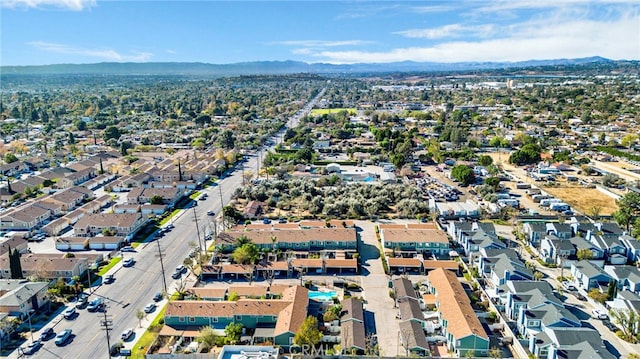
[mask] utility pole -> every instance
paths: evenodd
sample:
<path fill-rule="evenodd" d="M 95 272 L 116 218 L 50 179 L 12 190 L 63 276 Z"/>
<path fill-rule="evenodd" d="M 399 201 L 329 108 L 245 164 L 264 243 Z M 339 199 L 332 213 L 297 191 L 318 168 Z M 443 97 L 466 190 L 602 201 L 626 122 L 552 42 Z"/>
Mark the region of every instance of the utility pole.
<path fill-rule="evenodd" d="M 102 329 L 106 331 L 106 335 L 108 348 L 108 358 L 112 358 L 111 357 L 110 332 L 113 328 L 112 326 L 113 322 L 107 315 L 107 310 L 105 306 L 104 313 L 104 318 L 105 319 L 101 320 L 101 325 Z"/>
<path fill-rule="evenodd" d="M 195 221 L 195 225 L 197 232 L 197 237 L 200 251 L 202 251 L 202 246 L 200 232 L 200 227 L 199 229 L 197 214 L 196 209 L 194 206 L 193 209 L 194 217 Z"/>
<path fill-rule="evenodd" d="M 160 261 L 161 269 L 161 273 L 163 282 L 164 292 L 166 294 L 168 294 L 166 281 L 164 264 L 163 263 L 163 258 L 161 249 L 160 245 L 160 241 L 156 239 L 156 241 L 158 248 L 158 254 Z"/>

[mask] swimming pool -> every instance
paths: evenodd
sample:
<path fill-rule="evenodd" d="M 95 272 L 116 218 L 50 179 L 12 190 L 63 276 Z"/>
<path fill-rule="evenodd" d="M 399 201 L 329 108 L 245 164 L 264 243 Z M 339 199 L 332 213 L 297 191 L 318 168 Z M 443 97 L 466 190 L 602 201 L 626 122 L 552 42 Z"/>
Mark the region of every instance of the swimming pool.
<path fill-rule="evenodd" d="M 308 295 L 310 299 L 313 299 L 325 301 L 331 301 L 334 299 L 333 298 L 337 297 L 337 292 L 335 291 L 309 291 Z"/>

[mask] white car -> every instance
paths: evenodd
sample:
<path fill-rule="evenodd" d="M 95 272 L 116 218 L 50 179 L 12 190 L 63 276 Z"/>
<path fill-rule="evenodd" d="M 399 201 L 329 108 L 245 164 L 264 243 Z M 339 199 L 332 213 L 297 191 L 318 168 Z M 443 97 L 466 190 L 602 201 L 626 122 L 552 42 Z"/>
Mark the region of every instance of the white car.
<path fill-rule="evenodd" d="M 594 309 L 592 312 L 594 318 L 601 319 L 599 320 L 604 320 L 608 319 L 608 317 L 607 313 L 603 311 L 598 309 Z"/>
<path fill-rule="evenodd" d="M 561 282 L 561 286 L 562 285 L 564 289 L 571 291 L 575 290 L 576 289 L 575 286 L 568 281 L 565 281 Z"/>
<path fill-rule="evenodd" d="M 125 341 L 129 340 L 132 336 L 133 336 L 134 332 L 132 328 L 129 328 L 122 332 L 121 337 L 122 340 Z"/>

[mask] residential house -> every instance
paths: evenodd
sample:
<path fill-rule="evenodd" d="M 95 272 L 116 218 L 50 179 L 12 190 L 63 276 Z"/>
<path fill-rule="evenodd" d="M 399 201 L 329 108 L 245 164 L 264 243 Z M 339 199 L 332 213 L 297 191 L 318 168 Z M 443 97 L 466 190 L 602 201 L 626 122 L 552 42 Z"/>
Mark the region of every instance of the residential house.
<path fill-rule="evenodd" d="M 254 219 L 258 218 L 262 215 L 263 211 L 263 208 L 266 207 L 266 204 L 262 202 L 258 201 L 250 201 L 245 207 L 243 211 L 243 216 L 246 218 L 250 219 Z"/>
<path fill-rule="evenodd" d="M 307 316 L 307 312 L 309 303 L 308 290 L 300 286 L 293 286 L 284 291 L 281 299 L 240 299 L 236 301 L 196 301 L 192 300 L 170 301 L 167 305 L 164 317 L 165 326 L 182 329 L 193 328 L 196 332 L 205 325 L 218 329 L 224 329 L 229 323 L 240 323 L 244 327 L 250 329 L 261 328 L 260 334 L 261 340 L 270 342 L 280 346 L 288 348 L 293 344 L 293 338 Z"/>
<path fill-rule="evenodd" d="M 620 239 L 619 235 L 615 234 L 611 234 L 607 235 L 591 235 L 590 239 L 594 244 L 604 252 L 607 262 L 614 265 L 621 265 L 626 264 L 627 260 L 627 249 Z"/>
<path fill-rule="evenodd" d="M 600 267 L 587 260 L 582 260 L 571 264 L 571 273 L 577 286 L 586 291 L 596 288 L 606 288 L 613 278 Z"/>
<path fill-rule="evenodd" d="M 0 229 L 5 230 L 30 230 L 40 225 L 52 216 L 51 211 L 47 209 L 28 203 L 24 205 L 5 212 L 0 216 Z"/>
<path fill-rule="evenodd" d="M 392 250 L 401 252 L 407 252 L 411 255 L 420 254 L 424 256 L 447 256 L 450 250 L 448 237 L 444 231 L 435 228 L 429 229 L 386 229 L 381 226 L 380 235 L 383 247 Z"/>
<path fill-rule="evenodd" d="M 58 254 L 28 254 L 20 256 L 21 265 L 24 277 L 30 277 L 46 279 L 56 279 L 58 278 L 71 279 L 75 276 L 80 276 L 88 269 L 90 264 L 88 258 L 79 256 L 66 258 Z M 0 278 L 10 278 L 10 269 L 8 255 L 5 254 L 0 257 Z"/>
<path fill-rule="evenodd" d="M 414 321 L 403 321 L 399 323 L 399 333 L 400 345 L 406 350 L 403 354 L 409 357 L 413 355 L 420 356 L 427 355 L 430 351 L 423 327 L 418 323 Z"/>
<path fill-rule="evenodd" d="M 509 281 L 496 289 L 496 296 L 501 304 L 503 304 L 505 313 L 509 319 L 519 322 L 519 317 L 522 313 L 521 309 L 535 308 L 545 304 L 552 304 L 559 307 L 563 306 L 562 301 L 556 297 L 552 287 L 547 281 Z"/>
<path fill-rule="evenodd" d="M 607 349 L 599 333 L 595 329 L 582 327 L 577 328 L 573 327 L 551 327 L 529 338 L 529 351 L 538 358 L 554 359 L 571 358 L 588 358 L 613 359 L 617 357 L 612 354 Z"/>
<path fill-rule="evenodd" d="M 57 204 L 61 206 L 61 212 L 66 213 L 71 211 L 77 207 L 84 203 L 84 201 L 90 198 L 85 193 L 73 190 L 70 188 L 55 193 L 42 199 L 43 201 Z"/>
<path fill-rule="evenodd" d="M 626 252 L 628 261 L 631 262 L 640 263 L 640 241 L 635 238 L 628 235 L 620 235 L 620 240 L 627 250 Z"/>
<path fill-rule="evenodd" d="M 489 348 L 489 337 L 472 308 L 470 301 L 457 277 L 453 272 L 442 269 L 436 269 L 428 273 L 428 280 L 431 291 L 436 297 L 439 314 L 444 334 L 448 341 L 449 349 L 455 352 L 455 354 L 461 357 L 465 356 L 468 352 L 472 352 L 476 356 L 487 356 Z"/>
<path fill-rule="evenodd" d="M 535 222 L 525 222 L 522 226 L 522 230 L 526 237 L 526 241 L 532 246 L 537 249 L 539 249 L 542 240 L 547 233 L 547 227 L 545 223 Z"/>
<path fill-rule="evenodd" d="M 579 319 L 564 306 L 559 306 L 554 303 L 546 303 L 533 307 L 529 306 L 521 308 L 518 316 L 517 331 L 527 338 L 531 337 L 548 328 L 559 327 L 580 327 L 581 323 Z"/>
<path fill-rule="evenodd" d="M 94 214 L 89 214 L 79 219 L 77 223 L 74 226 L 75 233 L 79 236 L 94 236 L 102 233 L 106 230 L 112 232 L 111 235 L 121 236 L 125 237 L 136 232 L 139 229 L 145 224 L 146 220 L 140 213 L 126 213 L 122 214 L 108 213 L 98 213 Z"/>
<path fill-rule="evenodd" d="M 233 230 L 222 233 L 220 233 L 216 239 L 216 244 L 220 247 L 223 252 L 229 252 L 233 250 L 237 239 L 243 236 L 249 239 L 262 250 L 277 249 L 284 251 L 290 250 L 294 251 L 317 252 L 324 251 L 343 250 L 356 252 L 358 248 L 358 242 L 355 228 L 341 228 L 337 227 L 327 228 L 307 228 L 301 227 L 297 228 L 275 229 L 269 225 L 268 227 L 260 229 Z"/>
<path fill-rule="evenodd" d="M 555 235 L 558 239 L 568 239 L 573 236 L 573 232 L 572 228 L 569 224 L 565 223 L 552 222 L 548 222 L 544 225 L 546 225 L 547 234 L 551 234 Z"/>
<path fill-rule="evenodd" d="M 361 299 L 352 297 L 352 298 L 345 299 L 341 302 L 342 306 L 342 310 L 340 319 L 341 335 L 341 348 L 345 353 L 354 354 L 364 354 L 366 347 L 366 339 L 364 317 L 363 303 Z"/>
<path fill-rule="evenodd" d="M 566 267 L 570 266 L 569 258 L 575 258 L 577 250 L 570 240 L 563 240 L 553 234 L 549 234 L 544 237 L 541 243 L 540 250 L 540 254 L 543 260 L 547 263 L 551 263 Z"/>
<path fill-rule="evenodd" d="M 626 290 L 631 292 L 640 294 L 640 270 L 637 266 L 617 265 L 604 265 L 604 272 L 608 274 L 612 279 L 616 281 L 617 287 L 620 291 Z"/>
<path fill-rule="evenodd" d="M 26 280 L 0 279 L 0 313 L 7 313 L 12 316 L 22 319 L 26 319 L 30 310 L 38 310 L 47 300 L 47 290 L 49 287 L 49 282 L 34 282 Z"/>
<path fill-rule="evenodd" d="M 163 198 L 161 203 L 171 205 L 175 203 L 183 196 L 184 196 L 184 192 L 179 190 L 175 187 L 167 188 L 150 188 L 143 187 L 139 188 L 135 188 L 127 194 L 127 204 L 141 204 L 150 203 L 152 198 L 157 197 Z"/>

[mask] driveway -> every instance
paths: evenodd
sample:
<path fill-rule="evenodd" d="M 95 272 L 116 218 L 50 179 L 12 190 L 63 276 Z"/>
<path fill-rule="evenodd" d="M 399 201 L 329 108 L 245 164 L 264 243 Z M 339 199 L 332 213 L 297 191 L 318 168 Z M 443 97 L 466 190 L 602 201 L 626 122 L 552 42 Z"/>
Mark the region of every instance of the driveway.
<path fill-rule="evenodd" d="M 362 285 L 366 302 L 365 310 L 373 314 L 378 342 L 380 349 L 380 355 L 385 356 L 395 356 L 398 352 L 398 343 L 397 341 L 399 329 L 398 322 L 395 316 L 397 310 L 394 307 L 394 302 L 389 296 L 388 277 L 384 272 L 380 257 L 379 244 L 376 237 L 375 228 L 376 223 L 368 221 L 356 221 L 361 245 L 360 251 L 362 267 Z M 368 323 L 366 327 L 371 327 Z"/>

